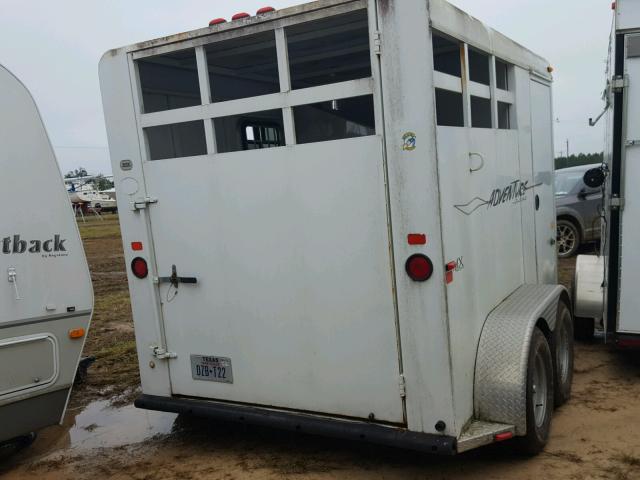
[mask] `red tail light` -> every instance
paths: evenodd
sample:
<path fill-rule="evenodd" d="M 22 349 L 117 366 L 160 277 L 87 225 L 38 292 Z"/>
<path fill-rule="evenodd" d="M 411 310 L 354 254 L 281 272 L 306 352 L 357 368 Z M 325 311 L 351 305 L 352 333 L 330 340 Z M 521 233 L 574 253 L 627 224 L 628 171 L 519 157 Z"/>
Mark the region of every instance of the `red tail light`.
<path fill-rule="evenodd" d="M 209 22 L 209 26 L 217 25 L 219 24 L 226 23 L 226 19 L 222 18 L 217 18 L 215 19 L 214 19 Z"/>
<path fill-rule="evenodd" d="M 148 266 L 146 260 L 140 257 L 137 257 L 132 260 L 131 265 L 132 272 L 137 278 L 142 279 L 146 278 L 148 275 Z"/>
<path fill-rule="evenodd" d="M 433 265 L 430 259 L 426 256 L 422 254 L 415 254 L 408 258 L 406 262 L 405 267 L 407 273 L 411 279 L 417 282 L 425 282 L 433 275 Z"/>
<path fill-rule="evenodd" d="M 275 11 L 275 8 L 268 6 L 260 8 L 257 12 L 257 15 L 269 13 Z"/>
<path fill-rule="evenodd" d="M 250 17 L 251 16 L 247 13 L 245 12 L 241 12 L 234 15 L 233 14 L 232 20 L 237 20 Z"/>

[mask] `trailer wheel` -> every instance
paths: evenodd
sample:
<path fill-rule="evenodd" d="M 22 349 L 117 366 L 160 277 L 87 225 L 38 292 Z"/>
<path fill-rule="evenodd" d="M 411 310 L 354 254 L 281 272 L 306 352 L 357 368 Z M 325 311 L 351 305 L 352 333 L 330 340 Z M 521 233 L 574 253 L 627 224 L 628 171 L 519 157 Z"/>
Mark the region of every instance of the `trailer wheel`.
<path fill-rule="evenodd" d="M 526 418 L 527 432 L 525 436 L 518 438 L 517 446 L 522 453 L 528 455 L 535 455 L 544 449 L 549 437 L 551 420 L 554 403 L 554 389 L 553 360 L 549 344 L 545 336 L 539 328 L 535 328 L 532 335 L 528 361 L 526 393 Z"/>
<path fill-rule="evenodd" d="M 574 342 L 573 321 L 570 309 L 562 299 L 558 303 L 556 325 L 553 335 L 552 346 L 554 365 L 554 403 L 555 407 L 559 407 L 568 401 L 571 395 L 572 382 L 573 378 L 574 350 Z"/>

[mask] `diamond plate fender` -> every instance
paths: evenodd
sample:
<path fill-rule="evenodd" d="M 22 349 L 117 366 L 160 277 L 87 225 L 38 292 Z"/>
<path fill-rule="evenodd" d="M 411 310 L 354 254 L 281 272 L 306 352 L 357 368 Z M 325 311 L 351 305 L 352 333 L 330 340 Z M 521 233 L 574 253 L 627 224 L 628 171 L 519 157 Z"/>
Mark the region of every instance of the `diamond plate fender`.
<path fill-rule="evenodd" d="M 475 418 L 479 420 L 514 425 L 517 435 L 526 435 L 526 392 L 527 362 L 532 334 L 539 319 L 543 319 L 550 332 L 555 329 L 557 306 L 560 297 L 569 295 L 564 287 L 557 285 L 522 285 L 489 314 L 482 331 L 478 347 L 474 385 L 474 398 Z"/>

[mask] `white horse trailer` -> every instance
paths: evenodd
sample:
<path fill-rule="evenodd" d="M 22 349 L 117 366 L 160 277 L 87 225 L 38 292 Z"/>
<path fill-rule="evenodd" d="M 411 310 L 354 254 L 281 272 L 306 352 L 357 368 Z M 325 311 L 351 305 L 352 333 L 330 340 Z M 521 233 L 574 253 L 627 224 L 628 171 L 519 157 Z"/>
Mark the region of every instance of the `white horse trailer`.
<path fill-rule="evenodd" d="M 1 173 L 0 206 L 0 272 L 3 276 L 0 294 L 0 443 L 61 422 L 77 368 L 93 308 L 93 296 L 89 271 L 71 207 L 51 145 L 35 103 L 25 86 L 7 70 L 0 65 L 0 169 Z M 37 191 L 38 195 L 25 195 L 25 189 Z"/>
<path fill-rule="evenodd" d="M 102 94 L 118 198 L 129 205 L 120 215 L 129 273 L 143 392 L 136 406 L 262 424 L 449 454 L 517 436 L 530 451 L 538 451 L 547 439 L 552 410 L 569 396 L 572 370 L 572 328 L 568 294 L 556 281 L 551 79 L 549 63 L 442 0 L 322 0 L 283 10 L 263 9 L 255 16 L 237 14 L 231 22 L 215 19 L 209 27 L 109 51 L 100 62 Z"/>
<path fill-rule="evenodd" d="M 609 57 L 607 72 L 607 85 L 604 95 L 606 106 L 605 111 L 599 118 L 606 114 L 606 139 L 604 165 L 600 168 L 586 173 L 585 178 L 593 187 L 603 187 L 602 235 L 601 256 L 583 255 L 578 257 L 574 285 L 574 295 L 576 319 L 576 332 L 586 338 L 594 336 L 595 323 L 602 321 L 606 339 L 622 347 L 640 347 L 640 297 L 637 292 L 640 281 L 640 256 L 635 248 L 640 242 L 640 229 L 637 222 L 640 217 L 640 193 L 636 183 L 640 178 L 640 119 L 638 115 L 640 104 L 640 4 L 633 0 L 622 0 L 615 3 L 614 26 L 610 40 Z"/>

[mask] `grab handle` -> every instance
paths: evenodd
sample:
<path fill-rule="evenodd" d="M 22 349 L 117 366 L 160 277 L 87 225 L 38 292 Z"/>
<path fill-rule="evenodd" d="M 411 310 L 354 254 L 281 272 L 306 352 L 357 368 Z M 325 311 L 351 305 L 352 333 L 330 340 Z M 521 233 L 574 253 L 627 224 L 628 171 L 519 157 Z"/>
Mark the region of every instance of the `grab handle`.
<path fill-rule="evenodd" d="M 15 293 L 15 299 L 18 300 L 22 300 L 22 299 L 19 293 L 16 268 L 12 267 L 9 267 L 7 270 L 8 278 L 8 282 L 13 284 L 14 289 Z"/>
<path fill-rule="evenodd" d="M 469 172 L 470 170 L 470 173 L 476 172 L 480 170 L 484 167 L 484 158 L 482 154 L 477 152 L 469 152 L 469 156 L 470 162 L 471 163 L 472 158 L 475 156 L 479 157 L 480 161 L 480 165 L 476 168 L 470 167 Z"/>

